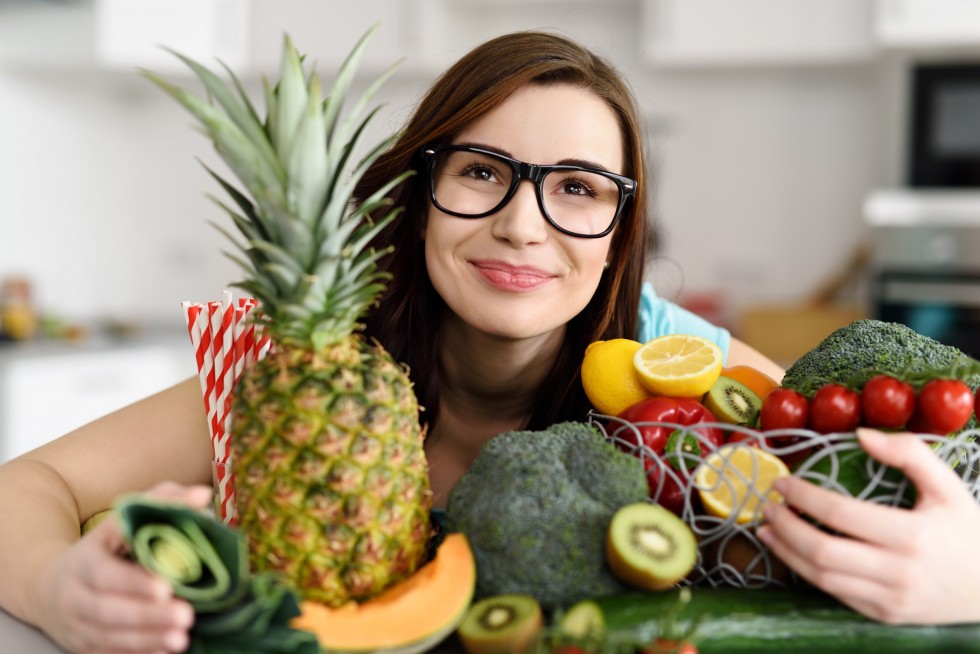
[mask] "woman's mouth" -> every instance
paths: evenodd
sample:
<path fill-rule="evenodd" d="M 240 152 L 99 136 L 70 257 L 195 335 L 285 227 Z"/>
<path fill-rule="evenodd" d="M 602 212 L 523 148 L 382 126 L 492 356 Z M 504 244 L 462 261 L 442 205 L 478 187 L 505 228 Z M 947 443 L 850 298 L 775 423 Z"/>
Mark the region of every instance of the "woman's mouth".
<path fill-rule="evenodd" d="M 514 266 L 497 260 L 473 260 L 469 262 L 481 276 L 485 280 L 492 286 L 499 289 L 514 292 L 527 291 L 535 289 L 554 280 L 556 276 L 545 271 L 529 266 Z"/>

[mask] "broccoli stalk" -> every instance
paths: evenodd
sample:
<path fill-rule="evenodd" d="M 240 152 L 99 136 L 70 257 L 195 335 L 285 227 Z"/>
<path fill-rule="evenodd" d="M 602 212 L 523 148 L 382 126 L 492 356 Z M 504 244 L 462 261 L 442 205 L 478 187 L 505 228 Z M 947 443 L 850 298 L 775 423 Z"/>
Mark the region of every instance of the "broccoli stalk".
<path fill-rule="evenodd" d="M 834 331 L 815 347 L 803 355 L 786 371 L 781 384 L 810 397 L 825 383 L 837 382 L 859 392 L 870 378 L 878 374 L 888 374 L 908 382 L 917 387 L 934 378 L 960 379 L 975 391 L 980 384 L 980 363 L 966 355 L 958 349 L 922 335 L 902 324 L 867 319 L 855 321 Z"/>
<path fill-rule="evenodd" d="M 604 544 L 610 521 L 617 508 L 648 498 L 646 477 L 637 458 L 616 449 L 593 428 L 583 423 L 565 422 L 543 431 L 514 431 L 496 435 L 483 446 L 471 467 L 450 493 L 447 506 L 447 530 L 465 533 L 473 550 L 477 566 L 477 597 L 514 593 L 531 595 L 546 607 L 568 606 L 584 598 L 614 594 L 624 589 L 605 564 Z"/>

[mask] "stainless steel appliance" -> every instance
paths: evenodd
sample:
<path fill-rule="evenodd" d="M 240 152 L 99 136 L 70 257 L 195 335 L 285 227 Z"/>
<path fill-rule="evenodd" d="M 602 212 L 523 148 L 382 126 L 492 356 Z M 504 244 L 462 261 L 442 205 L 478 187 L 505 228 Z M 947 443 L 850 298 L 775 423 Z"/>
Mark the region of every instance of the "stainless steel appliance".
<path fill-rule="evenodd" d="M 911 188 L 980 188 L 980 62 L 974 61 L 921 63 L 912 68 L 910 83 L 908 170 L 908 183 Z"/>
<path fill-rule="evenodd" d="M 950 191 L 905 189 L 874 192 L 865 202 L 864 215 L 872 229 L 873 241 L 871 292 L 872 316 L 884 320 L 903 323 L 921 333 L 958 348 L 976 358 L 980 358 L 980 191 Z"/>

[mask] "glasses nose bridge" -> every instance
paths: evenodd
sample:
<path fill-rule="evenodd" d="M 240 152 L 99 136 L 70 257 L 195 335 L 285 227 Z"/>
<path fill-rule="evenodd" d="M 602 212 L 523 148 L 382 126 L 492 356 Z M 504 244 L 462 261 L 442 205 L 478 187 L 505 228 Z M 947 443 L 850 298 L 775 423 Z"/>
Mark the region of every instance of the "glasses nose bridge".
<path fill-rule="evenodd" d="M 531 164 L 519 161 L 514 161 L 514 168 L 516 173 L 513 184 L 512 193 L 516 193 L 519 183 L 523 180 L 527 180 L 531 182 L 535 188 L 535 193 L 540 197 L 542 180 L 548 171 L 546 166 Z"/>

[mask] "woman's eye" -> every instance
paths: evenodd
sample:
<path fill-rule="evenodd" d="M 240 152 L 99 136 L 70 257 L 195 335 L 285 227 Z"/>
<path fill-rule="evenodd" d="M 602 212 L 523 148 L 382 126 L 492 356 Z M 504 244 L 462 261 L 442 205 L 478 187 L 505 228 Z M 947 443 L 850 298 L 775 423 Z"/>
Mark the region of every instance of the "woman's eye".
<path fill-rule="evenodd" d="M 590 187 L 578 181 L 572 180 L 568 180 L 563 183 L 560 192 L 571 195 L 590 197 L 597 195 Z"/>
<path fill-rule="evenodd" d="M 460 177 L 466 177 L 481 181 L 494 181 L 495 177 L 493 170 L 483 166 L 472 166 L 460 172 Z"/>

